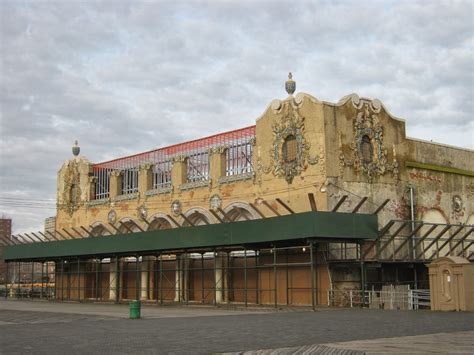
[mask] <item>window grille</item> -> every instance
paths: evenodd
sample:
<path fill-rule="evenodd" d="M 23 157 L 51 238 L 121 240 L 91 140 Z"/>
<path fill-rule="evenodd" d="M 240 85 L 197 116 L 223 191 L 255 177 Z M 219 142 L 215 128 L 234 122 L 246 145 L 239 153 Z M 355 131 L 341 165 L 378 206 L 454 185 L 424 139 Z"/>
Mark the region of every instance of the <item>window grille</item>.
<path fill-rule="evenodd" d="M 369 136 L 365 135 L 362 137 L 361 148 L 362 158 L 364 163 L 368 164 L 372 162 L 373 158 L 373 148 L 371 140 Z"/>
<path fill-rule="evenodd" d="M 128 169 L 124 169 L 122 172 L 122 194 L 128 194 L 137 193 L 138 191 L 138 168 L 132 168 Z"/>
<path fill-rule="evenodd" d="M 255 126 L 251 126 L 240 129 L 222 133 L 207 137 L 183 143 L 157 149 L 92 165 L 97 178 L 96 199 L 109 197 L 109 172 L 116 170 L 123 171 L 127 169 L 134 169 L 144 164 L 152 164 L 154 165 L 163 163 L 171 165 L 170 161 L 175 157 L 187 156 L 190 163 L 188 166 L 188 181 L 209 180 L 209 157 L 207 150 L 213 147 L 227 146 L 231 147 L 240 145 L 255 139 Z M 243 172 L 252 170 L 250 162 L 246 169 L 240 169 Z M 252 147 L 250 145 L 247 157 L 251 162 L 251 151 Z M 99 177 L 101 169 L 106 171 L 105 175 Z M 160 184 L 160 179 L 157 177 L 156 183 Z M 242 158 L 242 153 L 233 155 L 238 156 Z M 237 172 L 239 169 L 232 169 Z M 167 180 L 163 179 L 163 183 Z"/>
<path fill-rule="evenodd" d="M 104 199 L 109 198 L 110 188 L 110 173 L 112 169 L 102 168 L 94 168 L 93 173 L 94 178 L 95 176 L 95 195 L 93 199 Z"/>
<path fill-rule="evenodd" d="M 187 181 L 189 182 L 204 181 L 209 179 L 209 155 L 208 151 L 198 152 L 193 154 L 188 157 L 187 162 Z"/>
<path fill-rule="evenodd" d="M 153 167 L 153 189 L 164 188 L 171 186 L 171 176 L 172 162 L 169 160 L 165 161 L 157 162 Z"/>
<path fill-rule="evenodd" d="M 226 152 L 226 176 L 237 175 L 247 173 L 253 172 L 252 162 L 251 164 L 253 145 L 249 142 L 244 142 L 229 147 Z"/>
<path fill-rule="evenodd" d="M 297 141 L 295 136 L 291 135 L 289 135 L 285 140 L 283 146 L 283 157 L 285 162 L 290 163 L 296 161 L 297 157 Z"/>

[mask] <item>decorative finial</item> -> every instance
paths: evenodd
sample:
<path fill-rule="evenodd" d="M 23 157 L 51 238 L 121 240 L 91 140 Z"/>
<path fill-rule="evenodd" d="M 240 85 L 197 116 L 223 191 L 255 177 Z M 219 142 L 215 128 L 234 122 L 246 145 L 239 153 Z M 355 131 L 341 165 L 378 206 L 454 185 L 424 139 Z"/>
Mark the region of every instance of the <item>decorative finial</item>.
<path fill-rule="evenodd" d="M 290 96 L 294 93 L 296 88 L 296 84 L 294 80 L 292 80 L 292 74 L 293 73 L 289 72 L 288 77 L 288 79 L 285 84 L 285 88 L 288 93 Z"/>
<path fill-rule="evenodd" d="M 72 148 L 72 151 L 73 155 L 77 157 L 79 155 L 80 151 L 80 147 L 78 146 L 78 142 L 79 141 L 75 140 L 75 144 Z"/>

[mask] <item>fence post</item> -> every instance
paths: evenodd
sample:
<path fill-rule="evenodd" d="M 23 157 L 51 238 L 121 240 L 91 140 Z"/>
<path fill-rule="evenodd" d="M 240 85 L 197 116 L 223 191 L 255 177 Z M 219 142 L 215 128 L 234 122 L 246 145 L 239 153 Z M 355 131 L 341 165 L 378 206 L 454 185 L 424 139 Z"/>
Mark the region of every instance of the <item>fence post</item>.
<path fill-rule="evenodd" d="M 408 291 L 408 308 L 411 310 L 413 310 L 413 292 L 410 288 Z"/>
<path fill-rule="evenodd" d="M 353 291 L 351 290 L 349 291 L 350 301 L 350 308 L 353 308 Z"/>

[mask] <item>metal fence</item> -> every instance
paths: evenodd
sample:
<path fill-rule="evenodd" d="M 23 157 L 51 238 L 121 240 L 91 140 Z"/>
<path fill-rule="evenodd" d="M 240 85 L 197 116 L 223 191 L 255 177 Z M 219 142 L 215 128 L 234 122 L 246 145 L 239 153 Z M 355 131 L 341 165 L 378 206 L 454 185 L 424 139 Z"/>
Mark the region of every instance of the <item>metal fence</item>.
<path fill-rule="evenodd" d="M 397 290 L 392 285 L 392 289 L 379 290 L 363 291 L 355 289 L 343 290 L 328 290 L 328 305 L 334 307 L 349 307 L 347 308 L 363 307 L 379 309 L 400 310 L 407 310 L 430 309 L 430 290 L 417 289 L 402 291 Z"/>

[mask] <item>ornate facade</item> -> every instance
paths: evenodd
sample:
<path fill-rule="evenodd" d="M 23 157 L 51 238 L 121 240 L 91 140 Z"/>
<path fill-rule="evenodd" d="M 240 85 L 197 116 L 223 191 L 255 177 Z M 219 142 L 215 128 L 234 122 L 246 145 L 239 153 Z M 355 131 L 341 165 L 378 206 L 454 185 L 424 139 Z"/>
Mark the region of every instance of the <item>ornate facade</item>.
<path fill-rule="evenodd" d="M 377 214 L 380 233 L 377 243 L 358 243 L 348 238 L 335 242 L 322 242 L 316 254 L 320 299 L 325 299 L 327 290 L 364 287 L 378 287 L 385 283 L 404 283 L 416 288 L 427 288 L 427 271 L 423 264 L 442 254 L 454 254 L 473 259 L 472 230 L 466 228 L 474 223 L 474 151 L 406 138 L 404 121 L 392 116 L 379 100 L 362 98 L 354 94 L 343 97 L 338 103 L 323 102 L 308 94 L 300 93 L 294 96 L 295 82 L 290 78 L 286 85 L 289 95 L 286 99 L 273 101 L 256 121 L 254 126 L 103 163 L 91 163 L 79 155 L 64 163 L 58 174 L 58 190 L 56 230 L 83 230 L 82 237 L 97 236 L 254 220 L 307 212 L 312 210 L 345 213 Z M 175 282 L 185 289 L 184 283 L 194 282 L 183 273 L 183 259 L 175 255 L 176 271 Z M 307 303 L 308 299 L 295 293 L 292 303 Z M 369 269 L 360 271 L 360 261 L 374 262 Z M 220 259 L 213 265 L 231 265 L 216 252 Z M 236 271 L 232 281 L 238 284 L 243 276 Z M 143 278 L 142 283 L 153 289 L 153 280 Z M 158 297 L 149 288 L 142 297 Z M 441 226 L 451 226 L 440 233 Z M 296 283 L 306 276 L 300 274 Z M 203 276 L 193 275 L 203 282 Z M 178 290 L 171 296 L 178 298 Z"/>

